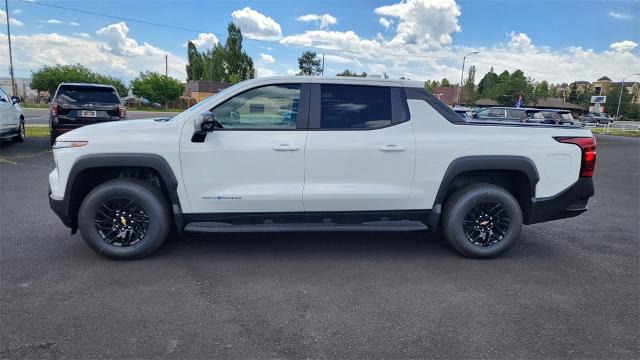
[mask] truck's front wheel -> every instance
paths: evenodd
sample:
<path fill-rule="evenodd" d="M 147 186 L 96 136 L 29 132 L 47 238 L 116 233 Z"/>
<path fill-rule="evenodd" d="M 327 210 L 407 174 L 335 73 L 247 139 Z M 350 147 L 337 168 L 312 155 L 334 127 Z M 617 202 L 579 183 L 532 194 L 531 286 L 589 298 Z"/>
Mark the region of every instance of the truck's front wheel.
<path fill-rule="evenodd" d="M 84 240 L 93 249 L 100 254 L 114 259 L 132 259 L 147 256 L 157 249 L 165 240 L 170 228 L 170 213 L 167 203 L 159 189 L 148 183 L 137 179 L 114 179 L 99 185 L 86 196 L 80 207 L 78 215 L 78 226 Z"/>
<path fill-rule="evenodd" d="M 446 201 L 442 221 L 443 232 L 446 239 L 453 248 L 466 257 L 483 258 L 494 257 L 506 251 L 519 237 L 522 227 L 522 212 L 516 199 L 507 190 L 492 184 L 481 183 L 467 186 L 458 190 Z"/>

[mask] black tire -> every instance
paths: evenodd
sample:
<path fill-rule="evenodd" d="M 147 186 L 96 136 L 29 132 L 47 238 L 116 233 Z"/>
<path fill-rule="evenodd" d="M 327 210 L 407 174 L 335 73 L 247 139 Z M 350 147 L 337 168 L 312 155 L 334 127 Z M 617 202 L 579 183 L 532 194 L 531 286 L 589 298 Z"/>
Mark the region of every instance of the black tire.
<path fill-rule="evenodd" d="M 155 251 L 166 239 L 171 226 L 170 210 L 166 200 L 160 190 L 149 183 L 136 179 L 114 179 L 101 184 L 91 191 L 84 199 L 80 207 L 78 215 L 78 226 L 83 238 L 88 245 L 99 254 L 114 259 L 135 259 L 144 257 Z M 103 204 L 110 204 L 121 200 L 128 202 L 133 201 L 135 210 L 124 216 L 116 215 L 114 220 L 129 216 L 145 216 L 145 229 L 141 230 L 142 236 L 135 237 L 137 242 L 129 244 L 124 240 L 134 238 L 133 231 L 126 230 L 118 233 L 123 234 L 123 238 L 113 242 L 104 239 L 104 235 L 112 234 L 110 230 L 99 231 L 96 221 L 100 220 L 104 222 L 104 209 Z M 115 221 L 113 227 L 132 225 L 132 220 L 128 225 L 125 218 L 122 225 Z M 142 226 L 140 220 L 136 226 Z M 125 210 L 129 209 L 125 206 L 121 206 Z M 100 208 L 101 214 L 97 213 Z M 111 227 L 112 223 L 106 226 Z"/>
<path fill-rule="evenodd" d="M 19 128 L 18 135 L 14 136 L 13 139 L 14 142 L 24 142 L 25 138 L 26 138 L 26 134 L 24 122 L 24 119 L 21 119 L 20 122 Z"/>
<path fill-rule="evenodd" d="M 516 199 L 506 190 L 496 185 L 484 183 L 478 183 L 461 188 L 451 195 L 445 204 L 442 220 L 442 226 L 444 237 L 453 248 L 465 257 L 476 258 L 487 258 L 494 257 L 503 253 L 511 247 L 519 237 L 522 229 L 522 211 Z M 494 205 L 499 205 L 498 209 Z"/>

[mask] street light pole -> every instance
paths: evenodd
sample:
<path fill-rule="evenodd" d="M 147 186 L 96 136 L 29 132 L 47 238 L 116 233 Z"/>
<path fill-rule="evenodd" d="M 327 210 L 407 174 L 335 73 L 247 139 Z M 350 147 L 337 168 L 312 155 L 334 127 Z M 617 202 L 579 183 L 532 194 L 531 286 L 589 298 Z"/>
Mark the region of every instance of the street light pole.
<path fill-rule="evenodd" d="M 457 104 L 460 105 L 461 99 L 461 95 L 463 83 L 464 72 L 466 57 L 467 57 L 474 54 L 478 54 L 479 52 L 480 51 L 475 51 L 467 54 L 463 57 L 462 70 L 461 74 L 461 78 L 458 91 L 458 95 Z"/>
<path fill-rule="evenodd" d="M 11 80 L 12 96 L 16 96 L 16 94 L 14 74 L 12 56 L 11 34 L 10 31 L 10 22 L 8 4 L 8 0 L 5 0 L 6 21 L 7 25 L 8 44 L 9 52 L 10 67 L 9 68 Z"/>
<path fill-rule="evenodd" d="M 621 100 L 625 83 L 625 78 L 633 76 L 640 75 L 640 73 L 636 73 L 638 74 L 634 74 L 628 75 L 622 78 L 621 88 L 620 91 L 619 98 L 616 115 L 616 121 L 620 120 L 619 119 L 619 113 L 621 104 Z"/>

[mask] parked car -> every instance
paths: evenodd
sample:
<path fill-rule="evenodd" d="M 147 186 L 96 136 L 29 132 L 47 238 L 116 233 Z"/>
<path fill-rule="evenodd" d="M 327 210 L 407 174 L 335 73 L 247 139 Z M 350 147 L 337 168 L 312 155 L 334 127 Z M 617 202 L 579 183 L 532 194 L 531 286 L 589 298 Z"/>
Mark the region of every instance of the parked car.
<path fill-rule="evenodd" d="M 544 123 L 544 117 L 539 109 L 507 107 L 492 107 L 480 110 L 476 112 L 476 118 L 481 120 L 504 121 L 515 122 Z"/>
<path fill-rule="evenodd" d="M 10 98 L 1 88 L 0 90 L 0 139 L 5 140 L 10 139 L 16 142 L 23 142 L 26 136 L 25 129 L 25 119 L 21 108 L 18 104 L 21 98 L 14 96 Z"/>
<path fill-rule="evenodd" d="M 466 121 L 426 90 L 420 81 L 313 77 L 278 77 L 247 80 L 204 100 L 172 119 L 152 119 L 105 123 L 77 129 L 59 136 L 53 150 L 55 168 L 49 175 L 49 201 L 53 210 L 73 232 L 79 229 L 85 242 L 99 254 L 122 259 L 145 257 L 160 247 L 172 227 L 178 233 L 274 232 L 291 231 L 409 231 L 440 228 L 451 246 L 465 256 L 485 258 L 501 254 L 517 241 L 523 225 L 575 216 L 587 210 L 587 201 L 594 193 L 592 178 L 595 165 L 595 140 L 589 129 L 526 124 L 491 124 Z M 301 98 L 295 122 L 287 116 Z"/>
<path fill-rule="evenodd" d="M 455 112 L 461 117 L 464 119 L 469 120 L 473 119 L 473 115 L 474 115 L 473 111 L 471 109 L 458 107 L 454 107 L 453 110 Z"/>
<path fill-rule="evenodd" d="M 125 119 L 126 115 L 126 109 L 121 100 L 116 90 L 113 86 L 109 85 L 78 83 L 62 83 L 58 87 L 50 103 L 50 116 L 51 144 L 53 145 L 58 136 L 69 131 L 86 125 Z"/>
<path fill-rule="evenodd" d="M 575 119 L 573 117 L 571 111 L 567 110 L 547 109 L 543 109 L 541 112 L 545 119 L 542 123 L 549 124 L 572 125 Z"/>
<path fill-rule="evenodd" d="M 607 114 L 605 113 L 593 113 L 589 112 L 591 113 L 586 114 L 581 117 L 581 123 L 586 124 L 606 125 L 613 122 L 613 118 Z"/>

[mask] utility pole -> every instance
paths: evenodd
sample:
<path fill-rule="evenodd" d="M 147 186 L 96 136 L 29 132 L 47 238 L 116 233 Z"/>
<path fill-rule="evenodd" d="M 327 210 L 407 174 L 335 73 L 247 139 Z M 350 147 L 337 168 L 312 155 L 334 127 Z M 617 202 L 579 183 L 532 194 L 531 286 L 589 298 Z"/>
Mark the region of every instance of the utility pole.
<path fill-rule="evenodd" d="M 5 0 L 6 21 L 7 25 L 8 44 L 10 65 L 9 69 L 11 80 L 12 96 L 16 96 L 16 89 L 14 75 L 12 56 L 11 34 L 10 31 L 10 20 L 9 15 L 8 0 Z"/>
<path fill-rule="evenodd" d="M 622 78 L 621 88 L 619 96 L 619 98 L 616 115 L 616 121 L 620 120 L 619 119 L 619 115 L 621 103 L 621 99 L 623 95 L 623 90 L 625 86 L 625 78 L 627 78 L 633 76 L 640 75 L 640 73 L 636 73 L 638 74 L 634 74 L 628 75 Z"/>
<path fill-rule="evenodd" d="M 168 54 L 165 54 L 165 76 L 169 77 L 168 76 Z"/>
<path fill-rule="evenodd" d="M 324 76 L 324 53 L 322 53 L 322 65 L 321 76 Z"/>
<path fill-rule="evenodd" d="M 479 52 L 480 51 L 476 51 L 466 54 L 463 58 L 462 69 L 461 78 L 458 91 L 458 95 L 457 104 L 460 105 L 461 99 L 461 95 L 463 83 L 464 72 L 466 57 L 467 57 L 474 54 L 478 54 Z"/>

